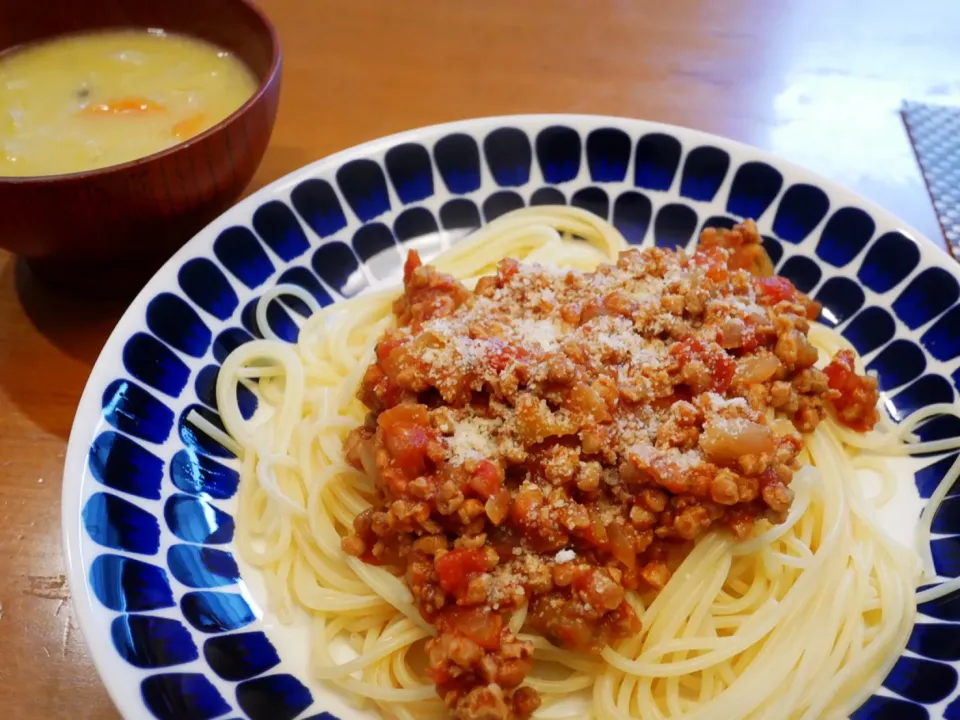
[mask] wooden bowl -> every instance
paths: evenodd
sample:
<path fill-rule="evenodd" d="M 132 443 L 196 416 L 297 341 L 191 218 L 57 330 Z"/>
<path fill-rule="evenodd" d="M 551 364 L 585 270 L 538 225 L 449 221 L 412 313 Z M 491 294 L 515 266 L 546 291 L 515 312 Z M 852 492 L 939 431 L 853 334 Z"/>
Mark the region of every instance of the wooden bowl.
<path fill-rule="evenodd" d="M 58 285 L 103 294 L 121 294 L 139 287 L 170 254 L 235 202 L 255 172 L 267 146 L 277 112 L 281 71 L 281 51 L 276 31 L 264 14 L 246 0 L 1 0 L 0 5 L 0 51 L 54 36 L 106 28 L 154 27 L 202 38 L 232 52 L 252 70 L 260 83 L 255 93 L 243 106 L 215 126 L 181 144 L 142 158 L 105 168 L 69 174 L 32 177 L 0 177 L 0 246 L 27 259 L 32 271 Z"/>

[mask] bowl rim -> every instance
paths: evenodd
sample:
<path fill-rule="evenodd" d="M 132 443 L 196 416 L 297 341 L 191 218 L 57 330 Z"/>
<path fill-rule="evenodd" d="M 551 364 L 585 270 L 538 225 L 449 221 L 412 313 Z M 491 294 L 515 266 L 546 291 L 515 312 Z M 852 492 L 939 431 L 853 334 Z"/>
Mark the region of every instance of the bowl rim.
<path fill-rule="evenodd" d="M 164 149 L 120 163 L 92 169 L 73 172 L 44 175 L 12 176 L 0 175 L 0 185 L 49 184 L 53 183 L 82 181 L 124 171 L 172 155 L 204 140 L 216 133 L 252 108 L 274 84 L 278 81 L 282 64 L 282 49 L 278 31 L 273 23 L 261 8 L 251 0 L 232 0 L 251 11 L 267 32 L 271 53 L 270 63 L 266 72 L 253 94 L 240 106 L 220 121 L 193 137 Z M 1 55 L 33 43 L 25 43 L 0 50 Z M 44 40 L 72 35 L 77 33 L 67 33 L 45 36 Z"/>
<path fill-rule="evenodd" d="M 187 260 L 198 256 L 203 238 L 235 212 L 254 207 L 274 197 L 277 191 L 353 160 L 365 158 L 406 141 L 417 141 L 425 135 L 464 133 L 480 134 L 492 128 L 510 126 L 515 123 L 589 124 L 591 129 L 607 126 L 622 128 L 645 126 L 649 132 L 666 131 L 705 143 L 716 143 L 775 163 L 778 168 L 787 169 L 818 183 L 822 189 L 848 196 L 876 218 L 896 227 L 917 244 L 922 257 L 937 257 L 936 263 L 960 280 L 960 267 L 947 252 L 914 227 L 872 200 L 836 181 L 769 151 L 727 137 L 685 126 L 640 118 L 600 114 L 555 112 L 481 116 L 431 124 L 386 135 L 352 145 L 317 159 L 275 179 L 234 204 L 183 244 L 150 278 L 121 315 L 92 366 L 77 406 L 68 437 L 61 480 L 61 531 L 62 553 L 75 617 L 100 680 L 121 716 L 127 720 L 152 717 L 143 702 L 133 702 L 117 681 L 107 681 L 118 657 L 111 643 L 95 641 L 102 638 L 95 634 L 95 616 L 102 607 L 93 595 L 87 574 L 89 564 L 84 565 L 84 529 L 80 519 L 83 498 L 80 492 L 88 474 L 87 457 L 90 443 L 103 424 L 101 402 L 102 387 L 95 382 L 120 363 L 120 351 L 134 328 L 140 326 L 147 303 L 169 281 L 176 282 L 177 272 Z M 82 421 L 99 418 L 93 425 Z"/>

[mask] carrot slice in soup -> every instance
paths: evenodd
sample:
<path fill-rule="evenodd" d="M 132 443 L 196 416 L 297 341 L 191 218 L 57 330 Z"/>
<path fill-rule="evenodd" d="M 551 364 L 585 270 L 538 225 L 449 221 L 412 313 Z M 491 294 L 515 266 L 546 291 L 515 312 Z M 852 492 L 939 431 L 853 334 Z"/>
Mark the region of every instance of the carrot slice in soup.
<path fill-rule="evenodd" d="M 197 113 L 182 120 L 174 124 L 171 131 L 174 138 L 181 139 L 187 139 L 197 134 L 200 130 L 206 117 L 201 113 Z"/>
<path fill-rule="evenodd" d="M 166 112 L 166 106 L 146 98 L 140 97 L 127 97 L 110 100 L 102 103 L 95 103 L 88 105 L 79 112 L 80 115 L 89 116 L 146 115 Z"/>

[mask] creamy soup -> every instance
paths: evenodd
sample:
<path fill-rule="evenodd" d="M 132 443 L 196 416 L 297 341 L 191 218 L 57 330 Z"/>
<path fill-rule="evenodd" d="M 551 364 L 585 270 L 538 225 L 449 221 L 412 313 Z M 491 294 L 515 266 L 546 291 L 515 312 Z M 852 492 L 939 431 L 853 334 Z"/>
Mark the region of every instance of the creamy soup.
<path fill-rule="evenodd" d="M 145 156 L 184 141 L 220 121 L 242 105 L 255 91 L 258 83 L 248 68 L 230 53 L 198 39 L 151 30 L 125 30 L 93 33 L 59 38 L 0 55 L 0 176 L 31 176 L 74 172 L 112 165 Z"/>

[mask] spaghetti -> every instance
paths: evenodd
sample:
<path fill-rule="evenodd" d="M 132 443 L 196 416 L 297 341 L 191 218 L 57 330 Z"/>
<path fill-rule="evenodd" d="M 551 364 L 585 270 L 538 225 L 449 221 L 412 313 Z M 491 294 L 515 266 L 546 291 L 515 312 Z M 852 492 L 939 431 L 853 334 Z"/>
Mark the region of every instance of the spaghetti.
<path fill-rule="evenodd" d="M 914 443 L 913 428 L 933 415 L 956 412 L 952 406 L 935 406 L 918 412 L 895 428 L 886 421 L 870 433 L 856 432 L 829 415 L 808 432 L 792 461 L 803 467 L 789 483 L 793 499 L 774 513 L 769 502 L 762 508 L 774 524 L 716 519 L 749 538 L 738 540 L 729 532 L 700 532 L 691 551 L 671 566 L 673 576 L 659 589 L 655 579 L 622 580 L 628 590 L 617 613 L 639 618 L 639 632 L 614 634 L 597 655 L 557 647 L 557 625 L 544 634 L 535 609 L 524 601 L 508 614 L 503 636 L 532 651 L 533 669 L 522 681 L 540 699 L 536 717 L 808 719 L 846 717 L 878 687 L 907 642 L 916 611 L 918 581 L 933 572 L 928 541 L 932 514 L 960 473 L 960 464 L 951 468 L 923 513 L 919 541 L 922 557 L 892 540 L 877 523 L 874 509 L 891 497 L 896 480 L 882 462 L 887 455 L 948 450 L 960 445 L 956 440 Z M 381 479 L 369 463 L 348 462 L 349 448 L 369 409 L 356 397 L 378 359 L 376 344 L 395 323 L 391 310 L 397 291 L 377 291 L 322 309 L 302 289 L 283 286 L 263 295 L 256 314 L 264 338 L 238 347 L 222 364 L 216 399 L 227 435 L 195 414 L 191 420 L 241 457 L 237 545 L 245 560 L 263 571 L 272 609 L 283 620 L 302 610 L 311 616 L 311 670 L 315 678 L 333 684 L 357 702 L 403 720 L 449 716 L 425 670 L 435 628 L 427 621 L 421 589 L 370 560 L 370 535 L 349 554 L 343 550 L 357 538 L 356 521 L 382 500 Z M 601 263 L 616 263 L 627 245 L 616 229 L 591 214 L 569 207 L 524 209 L 502 217 L 440 254 L 431 264 L 473 288 L 506 257 L 550 267 L 591 272 Z M 295 296 L 312 310 L 294 347 L 274 337 L 266 321 L 267 304 L 283 293 Z M 851 349 L 839 333 L 813 324 L 808 338 L 824 358 Z M 261 404 L 253 420 L 243 420 L 235 391 L 239 382 L 258 394 Z M 448 703 L 456 718 L 501 717 L 464 702 L 465 691 Z M 857 475 L 859 469 L 875 470 L 882 480 L 879 494 L 867 498 Z M 924 601 L 952 591 L 958 581 L 949 581 L 919 594 Z M 530 713 L 500 692 L 508 716 Z M 552 566 L 565 565 L 572 550 L 560 550 Z M 533 328 L 531 337 L 542 344 L 555 341 Z M 464 448 L 476 452 L 478 439 L 467 433 Z M 765 255 L 747 259 L 763 265 Z"/>

